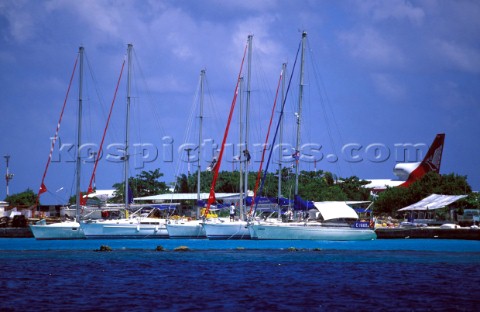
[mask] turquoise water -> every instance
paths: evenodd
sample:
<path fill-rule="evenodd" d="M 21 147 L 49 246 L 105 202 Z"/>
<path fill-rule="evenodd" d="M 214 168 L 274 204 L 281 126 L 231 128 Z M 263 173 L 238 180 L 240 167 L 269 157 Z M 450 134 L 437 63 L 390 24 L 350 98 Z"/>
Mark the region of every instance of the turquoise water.
<path fill-rule="evenodd" d="M 162 246 L 167 249 L 173 249 L 179 246 L 187 246 L 191 249 L 198 250 L 233 249 L 239 248 L 252 249 L 283 249 L 292 247 L 306 249 L 313 249 L 318 248 L 325 249 L 348 250 L 382 250 L 403 251 L 408 250 L 450 252 L 480 252 L 480 241 L 463 240 L 401 239 L 362 241 L 308 241 L 286 240 L 271 241 L 249 240 L 225 240 L 191 239 L 151 239 L 99 240 L 60 240 L 40 241 L 33 239 L 14 239 L 0 238 L 0 251 L 5 250 L 93 250 L 97 249 L 102 245 L 107 245 L 114 249 L 154 249 L 158 246 Z"/>
<path fill-rule="evenodd" d="M 351 242 L 303 241 L 220 241 L 198 240 L 90 240 L 68 241 L 37 241 L 33 239 L 0 239 L 0 265 L 2 269 L 0 284 L 0 311 L 190 311 L 194 310 L 211 311 L 386 311 L 477 311 L 480 304 L 480 242 L 461 240 L 416 240 L 412 239 Z M 113 252 L 95 252 L 102 244 L 112 248 Z M 187 246 L 191 250 L 184 252 L 172 251 L 178 246 Z M 160 245 L 167 251 L 154 251 Z"/>

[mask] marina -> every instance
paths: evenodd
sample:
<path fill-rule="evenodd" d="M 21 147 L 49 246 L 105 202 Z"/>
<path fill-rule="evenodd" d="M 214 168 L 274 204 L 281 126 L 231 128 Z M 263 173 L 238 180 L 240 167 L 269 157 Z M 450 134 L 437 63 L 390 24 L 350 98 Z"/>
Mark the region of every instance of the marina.
<path fill-rule="evenodd" d="M 0 311 L 410 311 L 477 311 L 480 303 L 480 182 L 476 156 L 480 149 L 474 133 L 479 133 L 478 42 L 480 4 L 473 1 L 359 1 L 344 3 L 332 1 L 120 1 L 2 1 L 2 95 L 1 152 L 6 166 L 0 170 L 5 182 L 5 197 L 0 184 Z"/>
<path fill-rule="evenodd" d="M 463 215 L 463 207 L 454 206 L 447 212 L 447 205 L 463 199 L 474 207 L 476 198 L 464 177 L 454 177 L 457 181 L 444 186 L 451 195 L 433 194 L 418 203 L 399 209 L 395 205 L 403 202 L 400 195 L 389 207 L 384 203 L 390 199 L 382 194 L 388 186 L 406 189 L 411 185 L 421 185 L 422 180 L 438 179 L 445 138 L 445 133 L 438 133 L 421 162 L 395 164 L 394 173 L 400 179 L 392 186 L 385 183 L 384 188 L 370 186 L 356 177 L 334 179 L 332 173 L 301 170 L 301 130 L 306 57 L 308 39 L 306 30 L 302 32 L 287 85 L 284 75 L 285 65 L 283 63 L 253 192 L 248 186 L 251 157 L 249 150 L 249 128 L 250 84 L 253 35 L 248 35 L 220 148 L 213 152 L 211 165 L 205 171 L 205 177 L 211 179 L 207 201 L 202 200 L 200 151 L 202 145 L 203 93 L 205 70 L 201 71 L 199 90 L 200 97 L 197 171 L 196 202 L 185 190 L 192 192 L 194 184 L 190 182 L 190 153 L 194 148 L 187 148 L 188 178 L 185 174 L 168 188 L 166 182 L 155 181 L 163 175 L 158 169 L 148 172 L 144 171 L 133 180 L 130 172 L 130 111 L 133 44 L 128 44 L 127 55 L 123 62 L 98 152 L 91 152 L 95 161 L 87 192 L 82 194 L 80 174 L 83 163 L 80 151 L 75 154 L 75 199 L 75 205 L 70 204 L 69 210 L 75 209 L 75 220 L 69 220 L 66 215 L 57 222 L 47 222 L 44 215 L 35 223 L 29 222 L 30 229 L 37 240 L 51 240 L 153 238 L 207 238 L 211 240 L 247 239 L 260 240 L 317 240 L 340 241 L 375 240 L 377 236 L 388 239 L 397 238 L 440 238 L 478 240 L 478 227 L 465 228 L 456 224 L 443 221 L 457 221 L 457 213 Z M 119 159 L 123 164 L 123 183 L 118 183 L 114 201 L 108 203 L 108 195 L 103 203 L 97 202 L 101 217 L 85 217 L 82 213 L 93 208 L 87 204 L 88 196 L 94 193 L 96 171 L 125 64 L 127 69 L 124 156 Z M 276 145 L 277 135 L 282 128 L 285 106 L 298 60 L 298 100 L 295 104 L 295 148 L 289 156 L 290 168 L 282 167 L 283 154 L 279 155 L 279 168 L 276 175 L 278 181 L 277 198 L 273 197 L 272 184 L 268 193 L 263 192 L 268 173 L 268 168 L 272 158 L 273 147 L 263 167 L 268 144 Z M 238 171 L 232 166 L 232 173 L 238 173 L 238 185 L 230 186 L 222 185 L 225 176 L 219 173 L 238 96 L 239 108 L 239 149 L 233 159 L 238 161 Z M 84 47 L 80 47 L 67 91 L 68 96 L 78 62 L 79 66 L 76 144 L 79 150 L 82 142 L 83 70 Z M 28 206 L 32 217 L 39 213 L 40 196 L 48 191 L 45 181 L 67 100 L 65 99 L 35 204 Z M 404 211 L 409 211 L 408 221 L 399 226 L 375 229 L 377 216 L 391 216 L 406 218 Z M 436 216 L 437 209 L 443 224 L 439 227 L 425 226 L 414 228 L 404 225 L 411 224 L 415 216 Z M 132 210 L 135 201 L 146 201 L 153 206 L 164 204 L 168 206 L 159 209 L 155 215 L 140 210 Z M 123 201 L 124 217 L 112 217 L 105 209 L 106 205 Z M 210 209 L 221 209 L 229 206 L 230 221 L 220 218 L 208 218 Z M 259 202 L 265 200 L 272 215 L 259 217 L 262 212 L 257 210 Z M 243 76 L 246 71 L 246 107 L 242 111 Z M 355 203 L 369 204 L 364 210 L 361 218 L 354 207 Z M 182 200 L 178 203 L 159 199 L 163 194 L 173 199 L 173 195 Z M 281 110 L 275 117 L 277 98 L 281 90 Z M 26 232 L 5 232 L 6 235 L 30 237 Z M 222 195 L 226 188 L 234 194 L 227 202 Z M 268 140 L 273 120 L 276 124 L 273 139 Z M 422 194 L 409 194 L 408 204 Z M 345 198 L 338 201 L 328 200 L 331 196 L 335 198 Z M 282 183 L 290 183 L 289 191 L 284 184 L 282 192 Z M 433 192 L 431 187 L 422 193 Z M 8 174 L 9 156 L 6 156 Z M 288 199 L 281 194 L 289 192 Z M 467 193 L 463 196 L 453 193 Z M 191 201 L 185 200 L 187 194 Z"/>

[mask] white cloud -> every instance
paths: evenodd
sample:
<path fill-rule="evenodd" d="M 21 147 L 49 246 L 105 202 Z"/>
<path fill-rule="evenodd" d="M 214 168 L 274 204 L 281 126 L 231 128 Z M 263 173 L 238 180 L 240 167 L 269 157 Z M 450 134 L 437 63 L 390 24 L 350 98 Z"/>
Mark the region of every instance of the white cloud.
<path fill-rule="evenodd" d="M 27 41 L 34 35 L 35 31 L 34 25 L 35 15 L 31 14 L 32 10 L 26 10 L 25 7 L 27 5 L 26 1 L 9 1 L 11 2 L 0 3 L 0 14 L 4 16 L 7 20 L 9 25 L 8 30 L 9 30 L 9 34 L 14 40 L 18 42 L 23 43 Z"/>
<path fill-rule="evenodd" d="M 125 2 L 114 2 L 116 5 L 110 2 L 86 0 L 82 1 L 54 0 L 46 3 L 45 6 L 48 12 L 53 13 L 64 10 L 69 11 L 75 16 L 83 20 L 86 26 L 105 35 L 109 35 L 117 38 L 121 36 L 119 25 L 126 21 L 121 12 L 133 13 Z"/>
<path fill-rule="evenodd" d="M 356 59 L 357 59 L 369 62 L 369 63 L 387 66 L 396 65 L 396 66 L 401 65 L 406 61 L 401 51 L 392 43 L 383 37 L 383 33 L 372 28 L 365 28 L 360 30 L 356 30 L 351 32 L 344 32 L 340 34 L 340 40 L 349 50 L 350 55 Z"/>
<path fill-rule="evenodd" d="M 468 72 L 476 74 L 480 73 L 480 52 L 476 49 L 461 45 L 454 42 L 442 40 L 436 40 L 434 44 L 436 53 L 444 57 L 447 63 L 457 70 Z"/>
<path fill-rule="evenodd" d="M 272 25 L 277 21 L 275 17 L 271 15 L 266 14 L 264 15 L 256 16 L 248 19 L 236 25 L 236 30 L 232 37 L 232 42 L 236 45 L 238 50 L 243 49 L 247 40 L 248 35 L 253 35 L 253 53 L 258 56 L 266 63 L 262 64 L 270 69 L 274 68 L 279 69 L 281 65 L 281 60 L 285 58 L 284 46 L 277 41 L 273 40 L 271 34 Z M 295 47 L 291 47 L 292 52 Z"/>
<path fill-rule="evenodd" d="M 452 69 L 477 74 L 480 70 L 480 52 L 477 45 L 480 26 L 479 20 L 480 6 L 475 1 L 458 1 L 454 2 L 429 0 L 415 2 L 400 0 L 383 1 L 379 0 L 351 2 L 359 8 L 360 16 L 355 21 L 355 26 L 362 31 L 354 30 L 350 33 L 342 35 L 343 42 L 347 44 L 356 59 L 381 62 L 385 65 L 391 65 L 397 61 L 408 62 L 408 68 L 426 68 L 427 64 L 434 66 L 439 70 Z"/>
<path fill-rule="evenodd" d="M 389 19 L 402 20 L 407 20 L 411 22 L 416 25 L 421 25 L 425 17 L 425 13 L 423 9 L 419 7 L 415 7 L 410 1 L 400 0 L 391 0 L 387 1 L 379 0 L 373 0 L 369 1 L 354 1 L 359 7 L 361 12 L 370 16 L 373 20 L 377 21 L 381 21 Z"/>
<path fill-rule="evenodd" d="M 219 0 L 212 0 L 211 2 L 214 7 L 228 8 L 232 10 L 244 9 L 248 9 L 256 11 L 266 11 L 276 7 L 281 4 L 276 0 L 260 0 L 262 1 L 254 0 L 231 1 Z"/>
<path fill-rule="evenodd" d="M 403 98 L 405 95 L 405 90 L 403 86 L 390 75 L 386 74 L 377 73 L 371 75 L 374 85 L 376 89 L 379 93 L 392 99 L 396 99 L 397 100 Z"/>

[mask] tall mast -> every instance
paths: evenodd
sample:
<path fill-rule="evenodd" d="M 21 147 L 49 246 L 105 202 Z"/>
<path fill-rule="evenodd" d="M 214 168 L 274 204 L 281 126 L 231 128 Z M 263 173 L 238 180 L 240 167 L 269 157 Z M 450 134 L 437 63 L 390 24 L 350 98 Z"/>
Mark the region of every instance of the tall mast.
<path fill-rule="evenodd" d="M 233 114 L 238 94 L 240 79 L 242 75 L 242 71 L 247 50 L 247 46 L 246 45 L 242 59 L 240 68 L 235 88 L 231 106 L 230 108 L 229 115 L 222 142 L 218 156 L 218 159 L 214 168 L 212 183 L 210 189 L 209 196 L 206 208 L 204 214 L 204 218 L 208 215 L 211 205 L 215 199 L 215 188 L 218 177 L 219 170 L 223 157 L 224 150 Z"/>
<path fill-rule="evenodd" d="M 281 115 L 280 118 L 280 125 L 279 152 L 278 176 L 278 199 L 279 201 L 282 195 L 281 187 L 282 183 L 281 184 L 282 178 L 282 162 L 283 150 L 282 146 L 283 142 L 283 115 Z M 282 71 L 284 75 L 284 79 L 282 81 L 282 95 L 281 102 L 283 106 L 283 104 L 285 100 L 285 86 L 286 76 L 287 78 L 286 70 L 287 64 L 283 62 L 282 67 Z M 278 206 L 278 218 L 280 218 L 280 209 L 281 211 L 280 204 Z"/>
<path fill-rule="evenodd" d="M 243 220 L 244 209 L 243 204 L 244 195 L 243 192 L 243 176 L 242 153 L 243 129 L 243 120 L 242 116 L 243 102 L 243 90 L 244 80 L 242 76 L 240 79 L 240 84 L 239 88 L 240 90 L 239 95 L 240 93 L 239 104 L 239 192 L 240 196 L 239 203 L 240 219 Z"/>
<path fill-rule="evenodd" d="M 253 35 L 248 35 L 248 48 L 247 71 L 247 93 L 245 113 L 245 151 L 248 151 L 249 131 L 249 121 L 250 101 L 251 87 L 250 89 L 251 81 L 251 70 L 252 48 L 252 43 Z M 248 196 L 248 162 L 245 157 L 245 180 L 244 182 L 245 196 Z"/>
<path fill-rule="evenodd" d="M 131 90 L 131 69 L 132 65 L 131 58 L 131 54 L 133 46 L 132 44 L 128 44 L 127 55 L 128 65 L 127 84 L 126 119 L 125 145 L 124 164 L 124 179 L 125 187 L 124 192 L 125 208 L 128 209 L 129 207 L 129 187 L 128 183 L 129 173 L 129 128 L 130 102 L 131 98 L 130 94 Z"/>
<path fill-rule="evenodd" d="M 83 74 L 84 66 L 83 62 L 84 54 L 84 47 L 79 48 L 80 63 L 79 86 L 78 114 L 77 137 L 77 146 L 76 169 L 76 221 L 80 223 L 80 218 L 79 214 L 81 202 L 81 191 L 80 187 L 81 177 L 81 160 L 80 149 L 81 145 L 82 119 L 82 113 L 83 91 Z"/>
<path fill-rule="evenodd" d="M 198 150 L 198 156 L 197 177 L 197 208 L 196 215 L 198 219 L 200 216 L 200 208 L 198 205 L 199 200 L 200 202 L 201 182 L 201 166 L 202 144 L 202 138 L 203 116 L 204 94 L 204 89 L 205 69 L 202 69 L 200 75 L 200 99 L 199 122 L 199 127 Z"/>
<path fill-rule="evenodd" d="M 299 175 L 300 153 L 300 140 L 301 128 L 302 106 L 303 97 L 304 75 L 304 70 L 305 48 L 307 32 L 303 32 L 302 35 L 301 58 L 300 69 L 299 97 L 298 104 L 298 112 L 296 113 L 297 123 L 297 128 L 296 147 L 295 154 L 296 158 L 295 175 L 295 195 L 298 195 L 298 183 Z"/>

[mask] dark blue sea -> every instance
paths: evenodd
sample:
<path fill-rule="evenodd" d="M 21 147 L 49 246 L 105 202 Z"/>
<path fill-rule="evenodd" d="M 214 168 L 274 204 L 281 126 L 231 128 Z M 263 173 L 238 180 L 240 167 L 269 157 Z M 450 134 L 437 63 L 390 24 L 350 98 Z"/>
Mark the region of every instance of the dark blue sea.
<path fill-rule="evenodd" d="M 40 241 L 33 239 L 0 239 L 0 311 L 480 311 L 480 241 L 407 239 L 352 242 L 303 241 L 275 241 L 144 240 L 108 240 Z M 102 245 L 110 246 L 111 252 L 96 252 Z M 190 251 L 173 251 L 178 246 L 187 246 Z M 164 247 L 165 251 L 156 251 L 158 246 Z"/>

